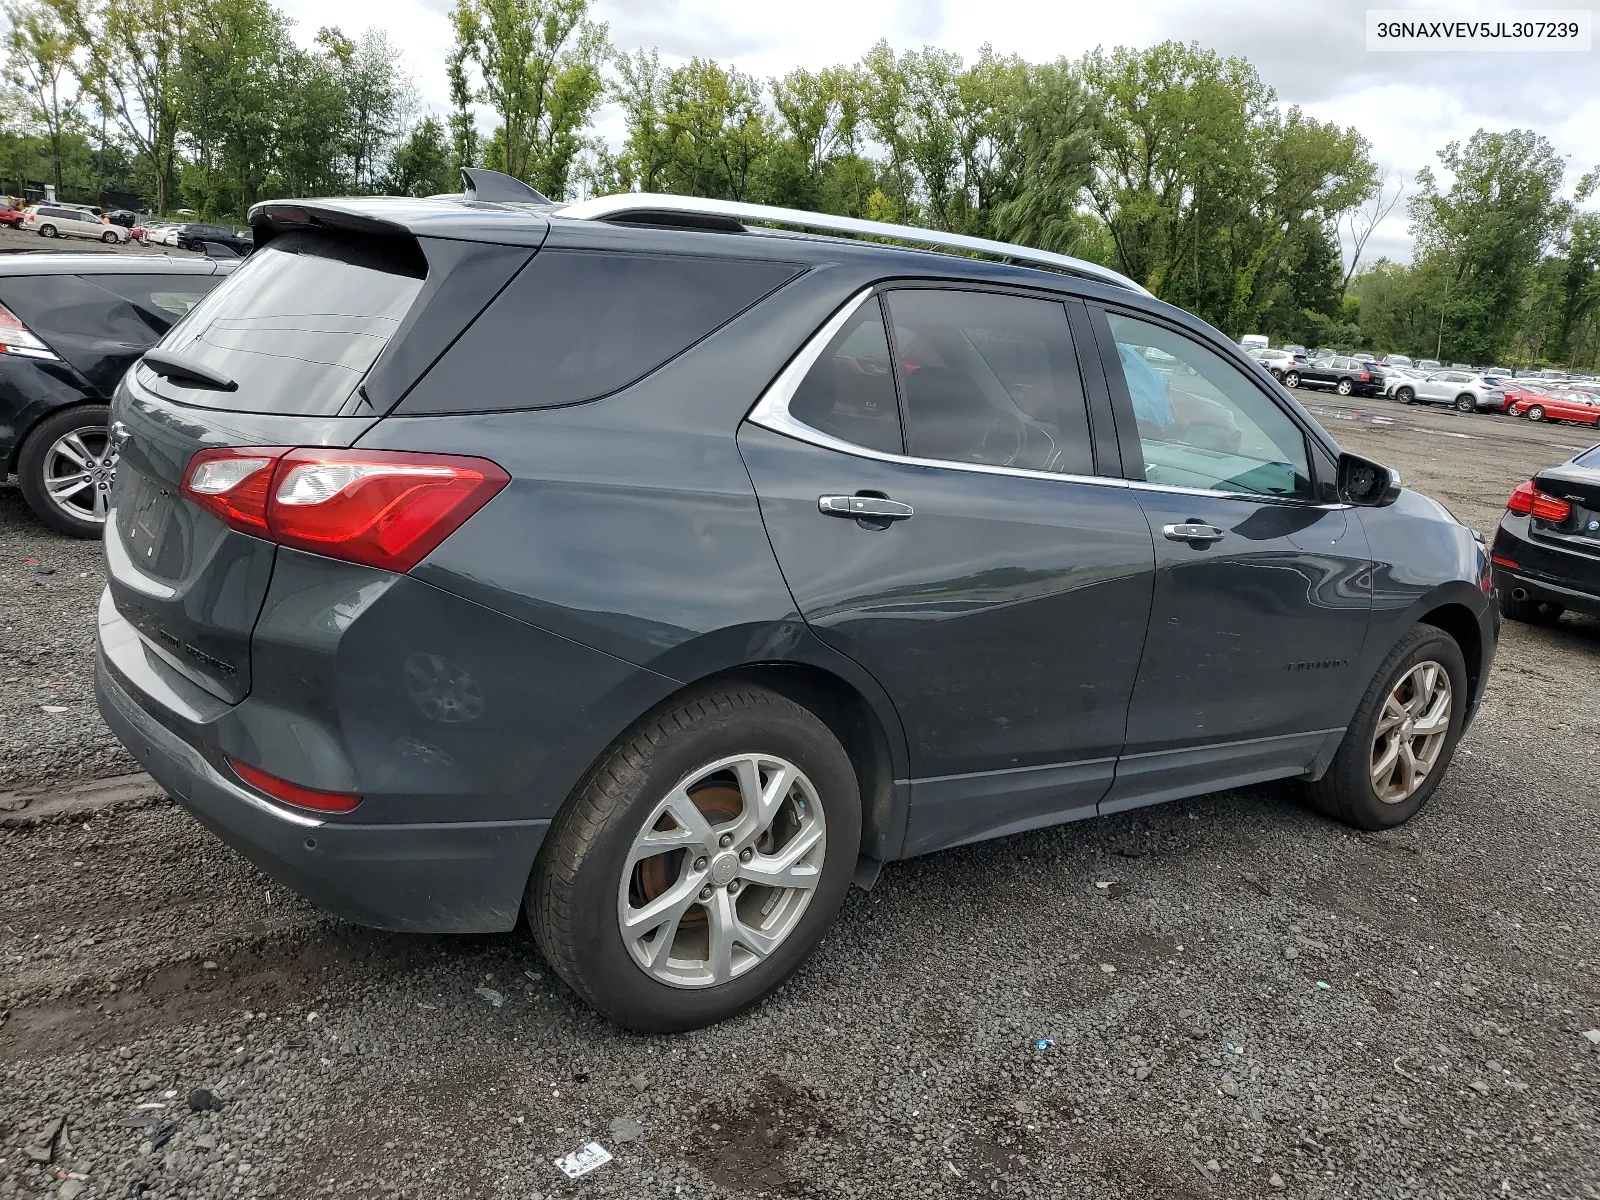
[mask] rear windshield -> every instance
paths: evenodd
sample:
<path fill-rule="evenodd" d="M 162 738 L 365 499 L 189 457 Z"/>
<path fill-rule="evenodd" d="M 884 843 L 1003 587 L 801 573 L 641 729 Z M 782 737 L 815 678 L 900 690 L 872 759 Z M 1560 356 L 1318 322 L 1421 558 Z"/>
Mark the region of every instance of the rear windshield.
<path fill-rule="evenodd" d="M 1600 468 L 1600 444 L 1579 455 L 1573 460 L 1575 465 L 1585 467 Z"/>
<path fill-rule="evenodd" d="M 338 237 L 312 232 L 283 234 L 252 256 L 187 317 L 161 344 L 163 349 L 217 372 L 238 384 L 235 390 L 185 386 L 184 382 L 143 372 L 142 381 L 156 393 L 186 404 L 234 411 L 319 416 L 336 414 L 392 337 L 420 291 L 427 268 L 419 249 L 409 240 Z"/>

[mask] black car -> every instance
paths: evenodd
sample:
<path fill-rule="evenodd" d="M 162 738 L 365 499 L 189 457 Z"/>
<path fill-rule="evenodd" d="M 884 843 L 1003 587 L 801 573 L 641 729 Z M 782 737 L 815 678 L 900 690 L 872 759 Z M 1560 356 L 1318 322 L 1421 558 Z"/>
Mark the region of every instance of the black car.
<path fill-rule="evenodd" d="M 225 247 L 240 257 L 248 255 L 254 247 L 254 240 L 231 229 L 219 225 L 199 223 L 185 223 L 175 227 L 175 244 L 182 249 L 204 253 L 208 244 Z"/>
<path fill-rule="evenodd" d="M 1558 466 L 1546 469 L 1513 491 L 1492 545 L 1492 562 L 1500 609 L 1507 619 L 1552 624 L 1567 610 L 1600 615 L 1600 448 L 1597 444 Z"/>
<path fill-rule="evenodd" d="M 145 256 L 43 254 L 0 256 L 0 479 L 15 472 L 27 503 L 40 518 L 59 531 L 82 537 L 99 537 L 103 527 L 116 455 L 107 435 L 107 403 L 123 373 L 236 265 Z"/>
<path fill-rule="evenodd" d="M 1340 395 L 1383 395 L 1385 379 L 1382 369 L 1375 364 L 1349 357 L 1335 355 L 1315 359 L 1283 371 L 1283 382 L 1290 387 L 1331 387 Z"/>
<path fill-rule="evenodd" d="M 1482 541 L 1382 466 L 1348 454 L 1267 374 L 1218 331 L 1102 267 L 1026 247 L 760 205 L 628 193 L 558 207 L 506 178 L 472 170 L 462 199 L 275 200 L 251 211 L 258 250 L 124 378 L 111 415 L 121 452 L 108 528 L 96 682 L 101 714 L 134 756 L 203 822 L 280 880 L 354 921 L 409 931 L 508 931 L 524 911 L 543 953 L 579 996 L 624 1025 L 661 1031 L 707 1024 L 756 1003 L 798 967 L 827 930 L 852 880 L 869 885 L 884 861 L 1267 779 L 1298 778 L 1326 813 L 1368 830 L 1403 823 L 1433 795 L 1483 691 L 1499 633 Z"/>

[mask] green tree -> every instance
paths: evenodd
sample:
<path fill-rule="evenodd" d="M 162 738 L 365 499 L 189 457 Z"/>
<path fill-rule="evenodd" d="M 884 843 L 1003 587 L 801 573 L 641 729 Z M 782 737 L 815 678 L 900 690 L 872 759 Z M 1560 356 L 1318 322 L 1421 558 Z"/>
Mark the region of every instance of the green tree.
<path fill-rule="evenodd" d="M 1062 59 L 1033 69 L 1018 115 L 1019 176 L 1013 195 L 997 204 L 995 228 L 998 236 L 1059 253 L 1090 253 L 1098 231 L 1083 210 L 1082 200 L 1095 170 L 1098 111 L 1072 63 Z"/>
<path fill-rule="evenodd" d="M 78 58 L 83 47 L 73 30 L 52 7 L 14 4 L 5 9 L 11 26 L 7 34 L 7 80 L 27 97 L 26 118 L 41 130 L 50 147 L 52 178 L 58 194 L 64 186 L 63 157 L 66 136 L 81 126 L 84 91 Z"/>
<path fill-rule="evenodd" d="M 500 117 L 502 168 L 556 199 L 564 198 L 572 168 L 584 145 L 584 133 L 605 91 L 600 69 L 610 53 L 606 27 L 588 19 L 589 0 L 457 0 L 452 16 L 456 39 L 451 68 L 460 74 L 451 78 L 458 112 L 475 97 L 489 104 Z M 467 74 L 468 63 L 476 67 L 482 86 L 473 93 Z M 458 147 L 465 149 L 466 138 L 458 135 Z"/>
<path fill-rule="evenodd" d="M 1525 129 L 1493 134 L 1480 129 L 1464 144 L 1452 140 L 1437 156 L 1453 182 L 1443 190 L 1427 167 L 1417 175 L 1418 192 L 1408 204 L 1418 263 L 1432 287 L 1430 298 L 1440 326 L 1436 346 L 1449 356 L 1473 362 L 1494 360 L 1511 341 L 1533 269 L 1570 216 L 1571 206 L 1557 194 L 1563 177 L 1563 162 L 1548 140 Z"/>
<path fill-rule="evenodd" d="M 444 126 L 436 117 L 428 116 L 418 122 L 395 150 L 384 190 L 392 194 L 419 196 L 435 195 L 460 190 L 451 146 Z"/>
<path fill-rule="evenodd" d="M 87 51 L 82 75 L 95 94 L 101 107 L 135 148 L 157 214 L 166 212 L 174 179 L 181 118 L 179 72 L 182 48 L 190 13 L 190 0 L 50 0 L 52 6 Z"/>

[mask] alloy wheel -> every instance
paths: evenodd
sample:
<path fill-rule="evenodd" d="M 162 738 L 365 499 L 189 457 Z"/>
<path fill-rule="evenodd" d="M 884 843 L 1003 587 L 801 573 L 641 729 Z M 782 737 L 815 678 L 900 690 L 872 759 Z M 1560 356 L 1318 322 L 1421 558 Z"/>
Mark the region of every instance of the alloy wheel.
<path fill-rule="evenodd" d="M 1289 388 L 1295 388 L 1299 386 L 1300 381 L 1300 377 L 1297 372 L 1291 371 L 1285 374 L 1283 381 Z"/>
<path fill-rule="evenodd" d="M 678 988 L 708 988 L 733 980 L 771 956 L 795 930 L 821 880 L 826 848 L 825 816 L 814 787 L 801 768 L 775 755 L 751 753 L 720 759 L 692 773 L 649 811 L 627 855 L 618 892 L 618 923 L 624 944 L 636 964 L 657 981 Z"/>
<path fill-rule="evenodd" d="M 1397 805 L 1409 799 L 1423 784 L 1442 753 L 1451 719 L 1452 688 L 1448 671 L 1437 661 L 1429 660 L 1414 665 L 1394 684 L 1385 700 L 1373 736 L 1371 763 L 1372 788 L 1380 801 Z"/>
<path fill-rule="evenodd" d="M 64 513 L 77 520 L 104 524 L 118 456 L 104 426 L 89 426 L 69 432 L 56 440 L 45 453 L 43 465 L 43 487 L 51 502 Z"/>
<path fill-rule="evenodd" d="M 1527 417 L 1530 421 L 1537 422 L 1542 422 L 1545 418 L 1545 410 L 1540 405 L 1534 405 L 1529 408 L 1527 412 Z"/>
<path fill-rule="evenodd" d="M 1339 395 L 1346 396 L 1350 395 L 1353 390 L 1353 386 L 1350 380 L 1346 379 L 1340 379 L 1336 389 Z"/>

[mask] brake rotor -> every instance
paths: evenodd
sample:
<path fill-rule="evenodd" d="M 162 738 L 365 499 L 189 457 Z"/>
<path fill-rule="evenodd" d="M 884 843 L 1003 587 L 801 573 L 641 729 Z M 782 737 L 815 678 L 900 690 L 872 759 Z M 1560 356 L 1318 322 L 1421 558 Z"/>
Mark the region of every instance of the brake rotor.
<path fill-rule="evenodd" d="M 691 792 L 690 799 L 712 827 L 736 821 L 743 813 L 743 800 L 738 787 L 728 784 L 708 783 Z M 675 859 L 679 857 L 672 854 L 659 854 L 641 861 L 636 868 L 636 885 L 646 904 L 663 894 L 675 883 L 682 868 L 673 869 Z M 704 909 L 697 905 L 691 907 L 681 918 L 680 925 L 705 921 Z"/>

